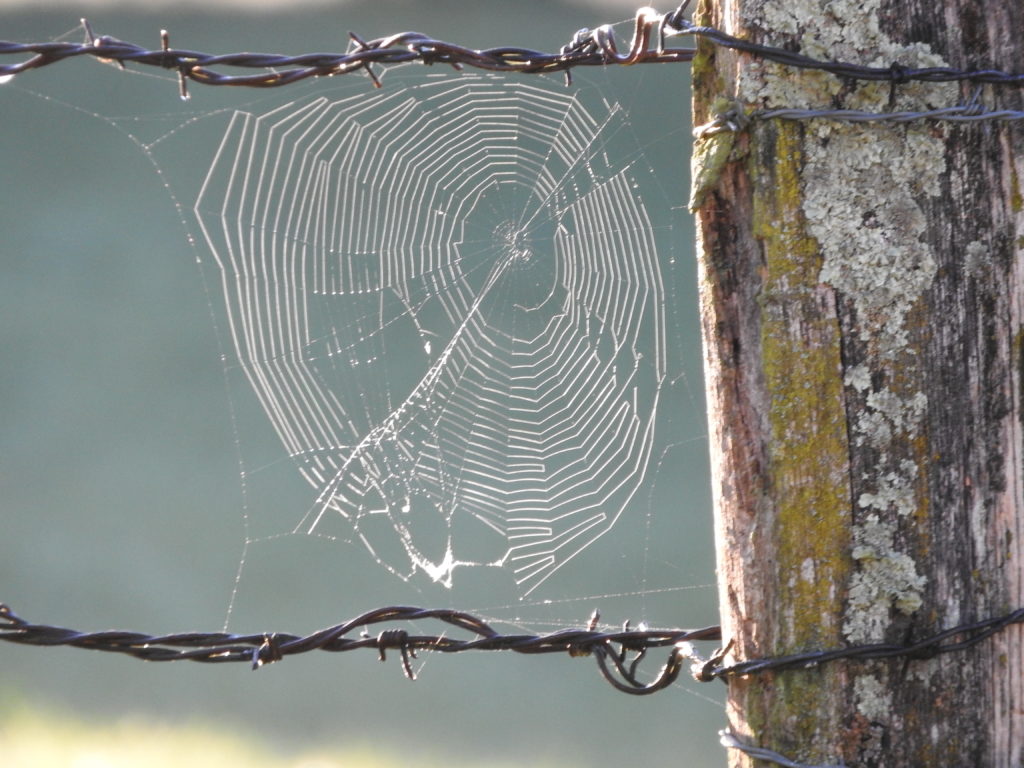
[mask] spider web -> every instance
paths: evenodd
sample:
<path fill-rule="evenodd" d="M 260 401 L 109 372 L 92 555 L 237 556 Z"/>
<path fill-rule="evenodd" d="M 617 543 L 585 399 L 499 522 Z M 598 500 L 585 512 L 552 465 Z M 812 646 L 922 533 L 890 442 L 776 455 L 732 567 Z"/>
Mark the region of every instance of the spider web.
<path fill-rule="evenodd" d="M 596 608 L 604 631 L 623 625 L 696 626 L 716 621 L 709 508 L 689 215 L 682 210 L 689 134 L 684 75 L 666 66 L 575 73 L 571 89 L 560 78 L 480 77 L 439 67 L 390 69 L 379 92 L 364 77 L 329 78 L 268 92 L 194 88 L 191 103 L 178 103 L 176 78 L 92 64 L 27 74 L 0 88 L 11 129 L 3 166 L 16 183 L 5 211 L 4 356 L 4 494 L 11 537 L 0 537 L 6 599 L 21 610 L 77 626 L 109 625 L 170 632 L 221 622 L 233 632 L 310 631 L 382 605 L 451 606 L 480 616 L 499 631 L 532 633 L 584 626 Z M 186 698 L 120 670 L 106 679 L 111 701 L 139 701 L 140 692 L 181 711 L 204 701 L 215 719 L 229 712 L 264 729 L 384 743 L 451 744 L 461 757 L 509 741 L 530 765 L 547 749 L 598 766 L 678 755 L 678 743 L 704 743 L 720 722 L 719 688 L 678 681 L 655 707 L 609 691 L 588 660 L 465 654 L 423 654 L 413 664 L 425 687 L 411 686 L 393 669 L 348 656 L 277 667 L 228 699 L 206 688 L 210 668 L 174 670 L 195 677 Z M 266 685 L 280 685 L 291 716 L 266 720 Z M 27 690 L 53 665 L 11 669 Z M 643 664 L 653 676 L 665 658 L 653 653 Z M 293 49 L 309 48 L 307 24 Z M 63 668 L 50 687 L 68 688 Z"/>
<path fill-rule="evenodd" d="M 341 98 L 315 96 L 271 109 L 234 112 L 195 203 L 195 216 L 217 267 L 222 315 L 236 362 L 309 491 L 309 502 L 285 532 L 357 541 L 386 569 L 405 580 L 421 575 L 449 587 L 461 567 L 504 568 L 526 595 L 613 528 L 649 479 L 667 376 L 665 290 L 661 266 L 669 227 L 641 194 L 640 180 L 653 175 L 620 106 L 563 85 L 490 76 L 446 74 L 388 83 L 382 91 L 357 90 Z"/>

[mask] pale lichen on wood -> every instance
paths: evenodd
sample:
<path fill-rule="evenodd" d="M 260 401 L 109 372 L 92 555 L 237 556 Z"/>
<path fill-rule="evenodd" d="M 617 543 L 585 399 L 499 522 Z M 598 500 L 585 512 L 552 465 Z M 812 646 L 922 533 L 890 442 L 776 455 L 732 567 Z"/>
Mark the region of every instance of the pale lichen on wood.
<path fill-rule="evenodd" d="M 920 607 L 925 579 L 915 565 L 914 552 L 900 550 L 897 519 L 912 514 L 920 502 L 923 457 L 913 450 L 927 405 L 927 395 L 914 388 L 914 352 L 908 336 L 907 318 L 935 277 L 936 263 L 924 238 L 927 218 L 919 203 L 922 196 L 936 196 L 945 166 L 943 140 L 930 127 L 854 126 L 815 120 L 803 130 L 799 195 L 806 231 L 821 251 L 821 268 L 815 279 L 832 288 L 851 307 L 863 355 L 846 377 L 850 439 L 868 445 L 878 458 L 869 476 L 854 477 L 852 489 L 857 510 L 851 529 L 854 570 L 850 579 L 844 632 L 849 642 L 873 642 L 883 638 L 893 609 L 908 615 Z M 744 22 L 755 27 L 799 36 L 801 51 L 810 55 L 880 65 L 897 60 L 907 65 L 936 66 L 944 63 L 923 45 L 902 46 L 888 39 L 878 27 L 879 0 L 822 3 L 815 0 L 798 0 L 789 3 L 751 2 L 744 4 Z M 850 108 L 892 109 L 888 83 L 855 86 L 824 73 L 784 73 L 779 65 L 765 63 L 746 66 L 738 82 L 738 98 L 757 107 L 821 107 L 839 99 Z M 947 101 L 955 86 L 919 85 L 900 90 L 899 109 Z M 807 23 L 831 16 L 831 23 Z M 875 387 L 871 381 L 897 382 Z"/>

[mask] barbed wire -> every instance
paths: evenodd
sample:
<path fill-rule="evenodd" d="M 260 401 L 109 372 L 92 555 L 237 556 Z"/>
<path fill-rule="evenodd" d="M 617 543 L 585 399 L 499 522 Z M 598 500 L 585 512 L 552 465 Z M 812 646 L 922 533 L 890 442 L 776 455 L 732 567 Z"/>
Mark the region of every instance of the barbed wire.
<path fill-rule="evenodd" d="M 635 16 L 632 40 L 627 51 L 620 52 L 613 24 L 580 29 L 557 54 L 509 45 L 479 50 L 442 41 L 418 32 L 408 32 L 367 40 L 350 32 L 351 46 L 345 53 L 311 53 L 295 56 L 261 53 L 210 54 L 170 47 L 168 31 L 161 31 L 161 49 L 154 50 L 107 35 L 96 36 L 83 18 L 86 35 L 84 43 L 57 42 L 27 43 L 0 41 L 0 55 L 30 54 L 29 58 L 19 63 L 0 66 L 0 79 L 9 79 L 24 72 L 85 55 L 124 66 L 129 63 L 177 70 L 182 98 L 188 98 L 187 81 L 210 85 L 277 87 L 313 77 L 365 72 L 377 88 L 382 84 L 372 66 L 418 61 L 428 65 L 437 64 L 533 74 L 563 72 L 571 83 L 570 69 L 580 66 L 627 65 L 692 61 L 697 49 L 665 47 L 669 37 L 690 36 L 796 68 L 815 69 L 853 80 L 888 81 L 895 84 L 913 81 L 938 82 L 963 81 L 978 83 L 1024 85 L 1024 73 L 1010 73 L 995 69 L 963 70 L 951 67 L 914 68 L 895 63 L 887 67 L 870 67 L 844 62 L 817 59 L 782 48 L 758 44 L 725 33 L 715 28 L 692 24 L 684 15 L 690 0 L 685 0 L 673 11 L 663 15 L 651 8 L 641 8 Z M 214 69 L 228 67 L 262 69 L 259 74 L 231 75 Z"/>
<path fill-rule="evenodd" d="M 154 50 L 107 35 L 95 35 L 87 21 L 81 20 L 87 36 L 84 43 L 57 42 L 31 43 L 0 41 L 0 54 L 31 54 L 30 58 L 16 64 L 0 66 L 0 78 L 7 78 L 73 58 L 87 56 L 125 66 L 130 63 L 178 71 L 182 98 L 187 98 L 187 81 L 208 85 L 256 87 L 278 87 L 313 77 L 332 76 L 364 71 L 378 88 L 382 84 L 372 65 L 389 65 L 418 61 L 426 65 L 447 64 L 457 69 L 468 66 L 486 70 L 535 74 L 566 72 L 575 67 L 690 61 L 697 51 L 693 49 L 667 49 L 663 43 L 667 34 L 662 15 L 645 7 L 636 13 L 633 36 L 627 52 L 620 52 L 613 25 L 606 24 L 594 29 L 582 29 L 556 54 L 521 47 L 507 46 L 479 50 L 438 40 L 422 33 L 409 31 L 369 40 L 350 32 L 351 45 L 346 53 L 311 53 L 294 56 L 263 53 L 214 54 L 171 48 L 167 30 L 160 31 L 161 48 Z M 232 67 L 267 70 L 255 75 L 230 75 L 213 68 Z"/>
<path fill-rule="evenodd" d="M 397 606 L 379 608 L 305 636 L 283 633 L 238 634 L 197 632 L 156 635 L 125 631 L 82 632 L 65 628 L 31 623 L 16 615 L 9 606 L 0 603 L 0 640 L 34 646 L 68 646 L 126 654 L 145 661 L 249 662 L 254 669 L 292 655 L 318 650 L 340 652 L 371 648 L 384 660 L 387 649 L 400 651 L 405 676 L 415 679 L 410 662 L 418 650 L 452 653 L 472 650 L 509 651 L 524 654 L 567 653 L 572 657 L 594 656 L 603 677 L 615 688 L 626 693 L 644 695 L 664 689 L 676 680 L 686 660 L 690 660 L 693 677 L 702 682 L 774 671 L 812 668 L 836 660 L 926 659 L 975 645 L 1013 624 L 1024 623 L 1024 607 L 1003 616 L 962 624 L 909 644 L 866 644 L 722 664 L 731 649 L 731 642 L 704 660 L 691 644 L 697 641 L 722 641 L 721 627 L 713 625 L 697 629 L 666 629 L 632 628 L 628 621 L 616 632 L 597 632 L 599 614 L 595 611 L 585 629 L 566 628 L 549 634 L 501 634 L 483 620 L 464 611 Z M 413 635 L 403 629 L 388 628 L 372 636 L 365 630 L 372 625 L 434 620 L 470 634 L 469 640 L 447 635 Z M 638 678 L 638 669 L 650 648 L 671 648 L 669 659 L 651 681 L 645 683 Z"/>
<path fill-rule="evenodd" d="M 677 678 L 685 660 L 679 650 L 681 642 L 720 640 L 720 627 L 714 626 L 691 630 L 631 628 L 627 621 L 619 632 L 602 632 L 595 630 L 600 616 L 595 611 L 586 629 L 566 629 L 543 635 L 499 633 L 480 618 L 455 609 L 428 609 L 400 606 L 384 607 L 361 614 L 352 619 L 305 636 L 283 633 L 240 634 L 195 632 L 153 636 L 141 632 L 119 631 L 82 632 L 65 628 L 31 623 L 16 615 L 7 605 L 0 604 L 0 640 L 33 646 L 68 646 L 129 655 L 145 661 L 192 661 L 208 663 L 246 662 L 256 669 L 289 656 L 314 651 L 342 652 L 368 648 L 377 650 L 382 662 L 388 650 L 397 650 L 401 656 L 403 670 L 408 679 L 416 679 L 410 662 L 418 650 L 451 653 L 471 650 L 510 651 L 522 654 L 568 653 L 572 657 L 594 656 L 605 679 L 620 691 L 637 695 L 650 694 L 670 686 Z M 365 630 L 372 625 L 433 620 L 470 634 L 468 640 L 443 634 L 413 635 L 404 629 L 388 628 L 372 636 Z M 638 668 L 650 648 L 672 647 L 669 660 L 649 683 L 638 679 Z"/>

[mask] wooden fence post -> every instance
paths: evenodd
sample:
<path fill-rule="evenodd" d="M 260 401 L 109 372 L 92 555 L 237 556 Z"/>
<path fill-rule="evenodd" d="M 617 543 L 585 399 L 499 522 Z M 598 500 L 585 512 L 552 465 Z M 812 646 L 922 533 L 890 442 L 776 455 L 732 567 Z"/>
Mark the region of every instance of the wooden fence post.
<path fill-rule="evenodd" d="M 848 124 L 832 120 L 755 120 L 738 132 L 700 138 L 695 149 L 701 291 L 723 631 L 735 643 L 728 661 L 879 641 L 908 642 L 965 622 L 996 616 L 1024 605 L 1024 191 L 1024 125 L 1013 123 Z M 813 669 L 756 675 L 730 682 L 728 720 L 735 735 L 802 762 L 891 767 L 1024 765 L 1024 632 L 1019 624 L 968 650 L 924 660 L 834 663 Z M 870 65 L 945 66 L 1024 72 L 1024 4 L 1000 0 L 702 0 L 695 19 L 741 37 L 822 58 Z M 974 95 L 973 83 L 862 83 L 783 66 L 702 42 L 694 68 L 694 119 L 701 124 L 729 102 L 751 109 L 785 107 L 913 110 L 961 104 Z M 1024 87 L 992 85 L 979 95 L 987 108 L 1024 109 Z M 734 750 L 732 765 L 755 764 Z"/>

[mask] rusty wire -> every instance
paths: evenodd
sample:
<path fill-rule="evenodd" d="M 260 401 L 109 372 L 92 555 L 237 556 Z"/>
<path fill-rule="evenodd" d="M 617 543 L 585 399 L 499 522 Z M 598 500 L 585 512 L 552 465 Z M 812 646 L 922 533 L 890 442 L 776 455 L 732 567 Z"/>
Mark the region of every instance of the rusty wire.
<path fill-rule="evenodd" d="M 84 632 L 28 622 L 15 614 L 9 607 L 0 603 L 0 640 L 33 646 L 68 646 L 124 654 L 147 661 L 246 662 L 256 669 L 289 656 L 314 651 L 342 652 L 368 648 L 377 650 L 383 662 L 389 649 L 400 652 L 404 674 L 410 679 L 415 679 L 410 660 L 419 650 L 449 653 L 472 650 L 509 651 L 524 654 L 566 653 L 572 657 L 594 656 L 605 679 L 620 691 L 638 695 L 652 694 L 673 684 L 684 665 L 683 642 L 720 639 L 719 626 L 691 630 L 630 628 L 628 621 L 619 632 L 596 632 L 598 617 L 596 612 L 586 629 L 566 629 L 543 635 L 507 635 L 497 632 L 483 620 L 463 611 L 396 606 L 380 608 L 305 636 L 282 633 L 244 634 L 194 632 L 155 636 L 137 632 L 121 631 Z M 439 635 L 414 635 L 403 629 L 387 628 L 373 636 L 365 630 L 372 625 L 434 620 L 471 635 L 467 638 Z M 671 647 L 669 660 L 649 683 L 638 678 L 638 666 L 651 648 Z"/>
<path fill-rule="evenodd" d="M 45 647 L 68 646 L 124 654 L 148 661 L 247 662 L 255 669 L 289 656 L 316 650 L 339 652 L 370 648 L 377 650 L 382 662 L 388 650 L 398 650 L 406 677 L 415 679 L 410 660 L 419 650 L 452 653 L 472 650 L 509 651 L 524 654 L 565 653 L 572 657 L 593 656 L 603 677 L 615 688 L 629 694 L 646 695 L 669 687 L 676 679 L 689 659 L 694 679 L 703 682 L 774 671 L 812 668 L 836 660 L 928 659 L 947 652 L 966 650 L 1013 624 L 1024 623 L 1024 608 L 990 619 L 962 624 L 907 644 L 868 644 L 722 664 L 732 647 L 728 644 L 705 660 L 692 648 L 692 641 L 721 641 L 720 626 L 691 629 L 664 629 L 632 628 L 627 621 L 619 632 L 596 631 L 599 615 L 595 612 L 585 629 L 566 628 L 549 634 L 500 634 L 483 620 L 464 611 L 395 606 L 379 608 L 305 636 L 282 633 L 239 634 L 194 632 L 155 636 L 137 632 L 119 631 L 84 632 L 28 622 L 15 614 L 9 607 L 0 603 L 0 641 Z M 372 636 L 366 629 L 372 625 L 434 620 L 471 635 L 468 639 L 441 634 L 415 636 L 404 629 L 389 627 Z M 639 679 L 638 668 L 649 649 L 670 648 L 669 659 L 648 683 Z"/>
<path fill-rule="evenodd" d="M 570 83 L 570 70 L 575 67 L 681 62 L 691 62 L 697 49 L 665 47 L 668 37 L 690 36 L 796 68 L 821 70 L 851 80 L 889 81 L 895 84 L 913 81 L 940 82 L 960 81 L 1016 85 L 1024 84 L 1024 73 L 1010 73 L 995 69 L 962 70 L 950 67 L 913 68 L 894 63 L 887 67 L 869 67 L 841 61 L 820 60 L 783 48 L 758 44 L 728 34 L 712 27 L 694 25 L 684 17 L 689 0 L 685 0 L 673 11 L 663 15 L 650 8 L 641 8 L 635 15 L 632 40 L 627 51 L 621 53 L 613 26 L 607 23 L 594 29 L 581 28 L 558 53 L 508 46 L 478 50 L 442 41 L 411 31 L 368 40 L 350 32 L 351 44 L 346 53 L 309 53 L 295 56 L 246 52 L 217 55 L 170 47 L 169 34 L 162 30 L 160 50 L 154 50 L 107 35 L 95 35 L 85 19 L 86 40 L 82 43 L 59 42 L 23 43 L 0 41 L 0 55 L 30 55 L 22 62 L 0 66 L 0 78 L 7 78 L 76 57 L 88 56 L 121 65 L 132 63 L 177 71 L 182 99 L 188 97 L 188 81 L 209 85 L 276 87 L 311 78 L 365 71 L 377 88 L 382 84 L 372 66 L 418 61 L 424 64 L 448 64 L 457 69 L 468 66 L 487 70 L 536 74 L 563 72 Z M 228 67 L 264 70 L 255 74 L 227 74 L 219 70 Z"/>
<path fill-rule="evenodd" d="M 217 55 L 170 47 L 169 32 L 161 31 L 161 48 L 154 50 L 107 35 L 95 35 L 87 21 L 82 20 L 87 35 L 84 43 L 57 42 L 31 43 L 0 42 L 0 54 L 31 54 L 30 58 L 16 64 L 0 66 L 0 77 L 9 77 L 83 55 L 125 66 L 130 63 L 178 71 L 182 98 L 187 98 L 187 81 L 208 85 L 278 87 L 313 77 L 331 76 L 365 71 L 377 88 L 382 85 L 372 65 L 390 65 L 418 61 L 426 65 L 447 64 L 459 70 L 463 65 L 492 71 L 542 73 L 568 72 L 572 67 L 691 61 L 695 49 L 665 49 L 665 17 L 646 7 L 636 13 L 633 36 L 627 52 L 621 52 L 612 25 L 603 25 L 593 30 L 581 28 L 559 53 L 547 53 L 526 48 L 509 46 L 478 50 L 434 39 L 426 34 L 410 31 L 368 40 L 350 32 L 351 46 L 346 53 L 309 53 L 295 56 L 247 52 Z M 265 71 L 250 75 L 226 74 L 213 68 L 226 67 L 257 69 Z"/>

